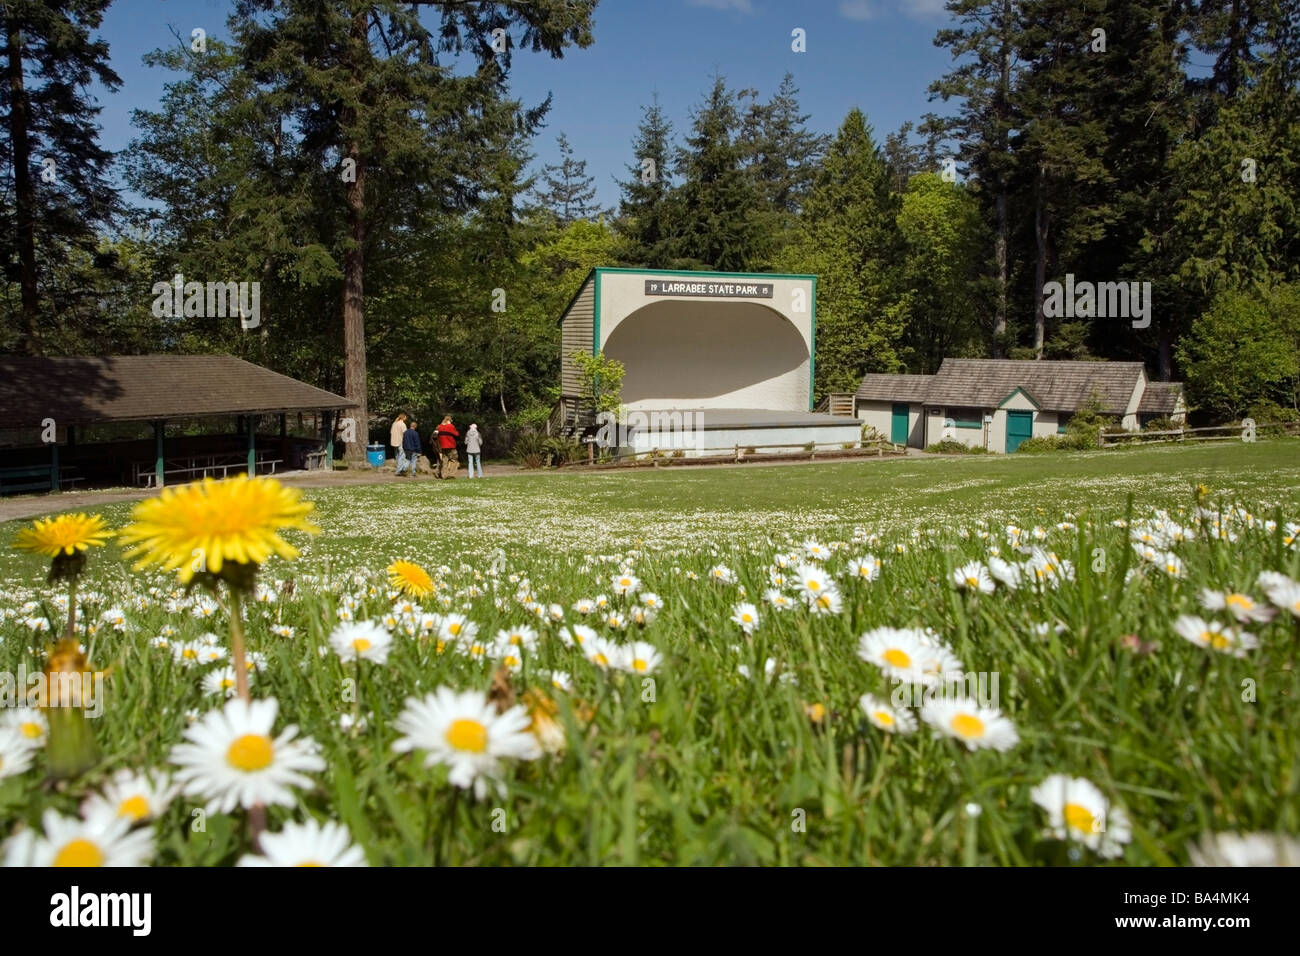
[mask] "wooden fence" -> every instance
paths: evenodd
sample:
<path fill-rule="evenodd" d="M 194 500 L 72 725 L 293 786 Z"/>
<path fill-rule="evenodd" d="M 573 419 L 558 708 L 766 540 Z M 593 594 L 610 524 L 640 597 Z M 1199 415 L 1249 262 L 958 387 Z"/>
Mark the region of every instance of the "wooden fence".
<path fill-rule="evenodd" d="M 671 448 L 630 451 L 591 460 L 579 460 L 570 464 L 584 467 L 691 464 L 728 462 L 737 463 L 750 460 L 800 459 L 813 460 L 818 457 L 826 458 L 906 455 L 906 447 L 883 439 L 870 439 L 856 442 L 820 443 L 801 443 L 721 446 L 687 449 L 695 453 L 688 457 L 684 450 Z"/>
<path fill-rule="evenodd" d="M 1247 419 L 1240 424 L 1180 429 L 1131 432 L 1127 431 L 1109 432 L 1103 429 L 1099 434 L 1099 446 L 1103 448 L 1134 444 L 1237 440 L 1252 442 L 1259 436 L 1300 435 L 1300 422 L 1256 423 Z"/>

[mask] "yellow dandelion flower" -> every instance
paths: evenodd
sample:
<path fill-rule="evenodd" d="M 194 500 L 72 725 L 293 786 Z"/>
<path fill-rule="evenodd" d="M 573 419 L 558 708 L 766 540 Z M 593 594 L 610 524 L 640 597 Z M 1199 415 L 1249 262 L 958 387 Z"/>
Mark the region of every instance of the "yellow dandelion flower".
<path fill-rule="evenodd" d="M 419 599 L 431 594 L 435 589 L 432 579 L 426 570 L 414 562 L 398 560 L 387 568 L 391 585 L 412 597 Z"/>
<path fill-rule="evenodd" d="M 105 526 L 102 516 L 79 513 L 35 520 L 33 527 L 21 529 L 16 536 L 13 545 L 15 549 L 40 554 L 53 559 L 63 555 L 72 555 L 91 546 L 103 546 L 106 539 L 114 533 Z"/>
<path fill-rule="evenodd" d="M 273 554 L 292 560 L 299 552 L 278 534 L 281 529 L 292 528 L 315 534 L 320 530 L 305 519 L 314 506 L 301 499 L 301 491 L 285 487 L 273 479 L 242 476 L 219 481 L 207 478 L 197 483 L 165 489 L 159 496 L 139 503 L 133 511 L 134 522 L 119 534 L 123 542 L 137 545 L 125 554 L 129 558 L 138 556 L 135 569 L 157 564 L 164 570 L 177 570 L 180 583 L 188 584 L 196 573 L 222 574 L 227 565 L 260 565 Z"/>

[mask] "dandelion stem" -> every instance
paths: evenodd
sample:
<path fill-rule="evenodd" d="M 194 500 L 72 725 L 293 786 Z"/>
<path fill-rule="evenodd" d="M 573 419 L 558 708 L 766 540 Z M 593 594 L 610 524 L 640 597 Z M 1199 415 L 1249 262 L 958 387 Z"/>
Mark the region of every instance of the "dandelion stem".
<path fill-rule="evenodd" d="M 237 589 L 232 587 L 230 591 L 229 614 L 232 662 L 235 673 L 236 687 L 239 698 L 247 703 L 251 700 L 248 681 L 242 617 L 242 609 L 241 596 Z"/>
<path fill-rule="evenodd" d="M 77 587 L 77 577 L 74 573 L 69 580 L 69 598 L 68 619 L 64 638 L 71 639 L 75 638 L 76 629 Z"/>

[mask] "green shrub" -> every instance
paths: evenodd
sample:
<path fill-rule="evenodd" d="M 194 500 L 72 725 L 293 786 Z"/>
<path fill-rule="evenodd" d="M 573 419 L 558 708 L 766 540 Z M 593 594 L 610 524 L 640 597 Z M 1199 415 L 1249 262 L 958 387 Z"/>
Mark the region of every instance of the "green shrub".
<path fill-rule="evenodd" d="M 671 454 L 671 458 L 685 458 L 685 449 L 675 449 Z"/>
<path fill-rule="evenodd" d="M 757 454 L 756 447 L 750 446 L 743 449 L 743 455 L 749 456 Z"/>
<path fill-rule="evenodd" d="M 929 445 L 926 450 L 933 453 L 946 454 L 985 454 L 988 450 L 980 446 L 968 446 L 961 442 L 951 439 L 945 439 Z"/>
<path fill-rule="evenodd" d="M 543 439 L 543 447 L 546 463 L 551 466 L 558 467 L 575 462 L 585 457 L 585 447 L 578 441 L 557 436 L 548 436 Z"/>
<path fill-rule="evenodd" d="M 513 462 L 521 467 L 529 469 L 536 469 L 544 467 L 548 457 L 547 436 L 534 433 L 525 433 L 517 438 L 511 450 L 511 458 Z"/>
<path fill-rule="evenodd" d="M 1179 430 L 1183 427 L 1183 423 L 1178 422 L 1171 418 L 1165 417 L 1161 417 L 1152 420 L 1143 425 L 1141 431 L 1147 432 Z"/>
<path fill-rule="evenodd" d="M 1267 399 L 1263 399 L 1252 404 L 1247 412 L 1247 417 L 1254 419 L 1257 424 L 1288 422 L 1300 422 L 1300 411 L 1292 407 L 1284 406 Z"/>

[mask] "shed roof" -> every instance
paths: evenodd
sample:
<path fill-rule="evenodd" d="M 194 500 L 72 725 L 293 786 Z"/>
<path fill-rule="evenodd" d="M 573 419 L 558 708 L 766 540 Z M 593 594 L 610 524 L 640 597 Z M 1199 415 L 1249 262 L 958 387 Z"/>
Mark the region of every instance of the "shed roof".
<path fill-rule="evenodd" d="M 0 428 L 39 427 L 47 419 L 53 419 L 57 426 L 303 411 L 322 411 L 357 407 L 345 398 L 230 355 L 141 355 L 133 356 L 16 357 L 0 355 Z"/>
<path fill-rule="evenodd" d="M 1172 415 L 1176 410 L 1183 393 L 1183 384 L 1176 382 L 1147 382 L 1138 410 L 1140 414 Z"/>
<path fill-rule="evenodd" d="M 869 373 L 864 376 L 861 384 L 855 395 L 860 400 L 894 401 L 901 402 L 924 402 L 930 383 L 934 380 L 934 375 Z"/>
<path fill-rule="evenodd" d="M 926 393 L 925 402 L 931 404 L 997 407 L 1017 388 L 1023 389 L 1041 409 L 1074 412 L 1084 405 L 1094 390 L 1099 393 L 1105 413 L 1122 415 L 1127 409 L 1136 387 L 1144 375 L 1144 365 L 1139 362 L 1129 362 L 957 359 L 945 358 Z"/>

